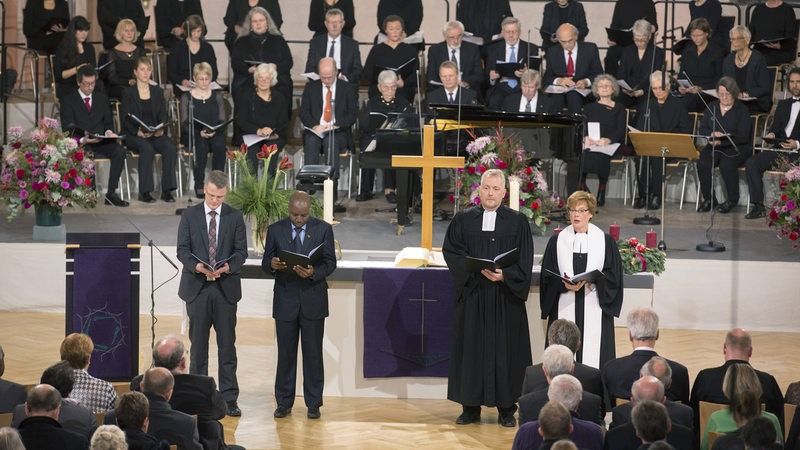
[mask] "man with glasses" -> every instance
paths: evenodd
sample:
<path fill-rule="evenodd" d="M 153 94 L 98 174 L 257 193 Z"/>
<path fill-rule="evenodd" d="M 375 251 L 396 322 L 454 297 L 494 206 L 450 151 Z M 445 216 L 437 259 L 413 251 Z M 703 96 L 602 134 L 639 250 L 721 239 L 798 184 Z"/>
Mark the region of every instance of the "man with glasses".
<path fill-rule="evenodd" d="M 455 62 L 460 78 L 460 87 L 471 89 L 480 95 L 484 75 L 481 62 L 480 49 L 477 45 L 463 41 L 464 27 L 460 21 L 450 21 L 445 24 L 442 31 L 444 41 L 433 45 L 428 49 L 426 78 L 429 92 L 442 84 L 438 70 L 431 70 L 441 66 L 442 62 L 449 61 Z"/>
<path fill-rule="evenodd" d="M 549 94 L 554 111 L 559 112 L 565 107 L 570 114 L 580 113 L 586 96 L 580 90 L 590 90 L 591 80 L 603 72 L 599 56 L 598 47 L 592 42 L 578 42 L 578 29 L 570 23 L 565 23 L 558 27 L 556 34 L 561 51 L 556 48 L 551 48 L 546 55 L 546 68 L 543 78 L 543 85 L 566 89 L 564 93 L 555 93 Z"/>
<path fill-rule="evenodd" d="M 512 17 L 506 17 L 502 22 L 502 32 L 503 40 L 489 45 L 487 51 L 485 72 L 490 87 L 486 97 L 488 110 L 498 110 L 505 97 L 509 94 L 520 91 L 519 80 L 522 70 L 527 68 L 538 69 L 541 61 L 539 53 L 541 49 L 535 44 L 520 40 L 521 30 L 521 24 L 518 18 Z M 522 63 L 513 73 L 503 72 L 498 65 L 505 63 Z"/>
<path fill-rule="evenodd" d="M 111 205 L 121 207 L 126 207 L 130 204 L 121 198 L 116 192 L 123 169 L 126 155 L 124 148 L 114 138 L 118 136 L 113 130 L 113 121 L 108 97 L 102 92 L 95 92 L 97 74 L 93 67 L 85 65 L 78 69 L 76 79 L 79 88 L 65 96 L 60 103 L 60 110 L 63 130 L 80 138 L 81 143 L 89 150 L 96 154 L 111 159 L 107 190 L 104 201 L 106 205 Z M 100 136 L 106 136 L 112 139 L 105 139 Z"/>
<path fill-rule="evenodd" d="M 332 8 L 325 13 L 325 25 L 327 33 L 316 36 L 310 41 L 305 71 L 307 73 L 316 72 L 319 61 L 326 56 L 334 59 L 339 72 L 338 78 L 356 85 L 360 80 L 363 69 L 361 59 L 358 42 L 348 36 L 341 34 L 345 24 L 344 14 L 339 8 Z"/>

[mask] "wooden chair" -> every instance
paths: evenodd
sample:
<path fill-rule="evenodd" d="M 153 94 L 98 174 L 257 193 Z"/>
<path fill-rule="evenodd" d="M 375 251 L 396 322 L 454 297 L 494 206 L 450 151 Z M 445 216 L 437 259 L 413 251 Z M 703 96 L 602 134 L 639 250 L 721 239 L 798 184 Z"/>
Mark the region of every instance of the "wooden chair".
<path fill-rule="evenodd" d="M 112 384 L 118 396 L 120 396 L 128 392 L 130 392 L 130 383 L 128 382 L 113 382 Z"/>
<path fill-rule="evenodd" d="M 697 170 L 697 162 L 699 158 L 699 150 L 693 159 L 680 160 L 666 164 L 666 168 L 679 168 L 683 165 L 683 172 L 681 194 L 679 208 L 681 211 L 684 203 L 686 187 L 689 170 L 693 170 L 694 179 L 696 187 L 696 208 L 699 204 L 699 174 Z M 693 123 L 692 133 L 696 135 L 699 125 L 700 120 L 702 117 L 702 113 L 690 112 Z"/>
<path fill-rule="evenodd" d="M 713 432 L 713 431 L 708 433 L 708 448 L 710 449 L 712 448 L 715 441 L 720 437 L 726 434 L 727 433 L 717 432 Z"/>
<path fill-rule="evenodd" d="M 178 450 L 178 446 L 176 445 L 170 445 L 170 450 Z"/>
<path fill-rule="evenodd" d="M 785 431 L 784 439 L 784 443 L 788 438 L 788 437 L 793 421 L 796 411 L 797 405 L 786 403 L 784 405 L 784 433 Z"/>
<path fill-rule="evenodd" d="M 100 413 L 94 413 L 95 418 L 98 426 L 100 426 L 104 424 L 104 418 L 106 414 L 107 413 L 102 412 Z"/>
<path fill-rule="evenodd" d="M 615 402 L 615 406 L 619 406 L 625 404 L 630 403 L 630 400 L 628 399 L 620 398 L 616 398 Z"/>
<path fill-rule="evenodd" d="M 0 413 L 0 428 L 2 427 L 11 426 L 12 421 L 13 413 Z"/>
<path fill-rule="evenodd" d="M 699 425 L 700 423 L 699 433 L 700 437 L 704 436 L 707 425 L 711 414 L 719 410 L 725 409 L 728 405 L 724 404 L 699 401 Z"/>

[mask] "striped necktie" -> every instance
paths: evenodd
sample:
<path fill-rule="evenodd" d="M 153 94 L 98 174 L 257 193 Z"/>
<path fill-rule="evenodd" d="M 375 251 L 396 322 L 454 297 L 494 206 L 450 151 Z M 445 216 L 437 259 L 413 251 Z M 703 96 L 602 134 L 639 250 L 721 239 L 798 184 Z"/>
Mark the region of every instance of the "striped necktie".
<path fill-rule="evenodd" d="M 211 217 L 209 223 L 208 235 L 209 247 L 209 262 L 212 267 L 216 264 L 217 242 L 217 222 L 216 218 L 217 212 L 215 211 L 211 211 L 208 213 Z"/>

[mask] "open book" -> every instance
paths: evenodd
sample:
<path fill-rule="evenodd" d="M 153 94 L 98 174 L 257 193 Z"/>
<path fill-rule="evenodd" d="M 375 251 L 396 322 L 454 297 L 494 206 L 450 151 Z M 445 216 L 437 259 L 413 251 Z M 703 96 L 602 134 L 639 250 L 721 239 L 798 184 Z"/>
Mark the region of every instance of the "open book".
<path fill-rule="evenodd" d="M 278 256 L 279 259 L 286 264 L 286 270 L 290 270 L 295 266 L 300 266 L 305 267 L 312 265 L 320 260 L 322 256 L 322 252 L 318 252 L 324 244 L 324 242 L 313 249 L 306 255 L 286 250 L 282 250 Z"/>
<path fill-rule="evenodd" d="M 104 134 L 96 134 L 87 132 L 85 137 L 92 139 L 97 139 L 105 141 L 109 141 L 113 140 L 124 139 L 125 136 L 123 135 L 108 136 Z"/>
<path fill-rule="evenodd" d="M 713 97 L 715 98 L 719 98 L 716 89 L 707 89 L 702 91 L 703 93 Z M 738 100 L 743 101 L 748 101 L 757 100 L 757 98 L 755 97 L 749 96 L 747 97 L 742 97 L 738 98 Z"/>
<path fill-rule="evenodd" d="M 266 141 L 273 141 L 279 138 L 278 134 L 274 133 L 274 132 L 266 136 L 262 136 L 255 134 L 246 134 L 242 136 L 243 142 L 247 147 L 249 147 L 259 142 Z"/>
<path fill-rule="evenodd" d="M 594 270 L 588 271 L 569 277 L 565 274 L 563 276 L 557 273 L 545 268 L 545 271 L 550 274 L 561 279 L 562 280 L 573 285 L 585 280 L 588 283 L 594 282 L 598 278 L 604 277 L 604 274 L 600 271 L 596 269 Z"/>
<path fill-rule="evenodd" d="M 588 96 L 591 92 L 591 89 L 582 89 L 575 87 L 567 87 L 556 85 L 549 85 L 545 90 L 546 93 L 555 94 L 561 94 L 566 93 L 570 91 L 574 91 L 579 93 L 584 97 Z"/>
<path fill-rule="evenodd" d="M 232 117 L 225 121 L 219 124 L 213 126 L 206 123 L 195 117 L 194 122 L 200 125 L 208 132 L 215 132 L 233 121 L 235 117 Z"/>
<path fill-rule="evenodd" d="M 167 125 L 163 122 L 157 125 L 151 126 L 146 124 L 140 119 L 136 115 L 129 113 L 128 115 L 136 122 L 138 123 L 140 127 L 148 132 L 152 133 L 161 129 Z"/>
<path fill-rule="evenodd" d="M 377 84 L 377 80 L 379 75 L 381 71 L 386 70 L 390 70 L 396 72 L 400 77 L 404 79 L 408 77 L 413 73 L 414 69 L 413 63 L 418 60 L 416 56 L 395 67 L 392 67 L 380 65 L 376 65 L 376 70 L 374 70 L 371 82 Z"/>
<path fill-rule="evenodd" d="M 470 272 L 479 272 L 485 269 L 492 271 L 510 266 L 518 261 L 519 257 L 519 251 L 517 247 L 512 250 L 502 253 L 491 259 L 479 258 L 468 256 L 465 259 L 466 270 Z"/>
<path fill-rule="evenodd" d="M 217 260 L 215 264 L 211 265 L 209 261 L 205 261 L 200 258 L 192 253 L 191 255 L 199 262 L 203 264 L 207 269 L 213 272 L 217 270 L 225 264 L 229 260 L 234 256 L 232 255 L 223 259 Z"/>
<path fill-rule="evenodd" d="M 447 267 L 442 251 L 441 250 L 429 249 L 421 247 L 405 247 L 395 258 L 395 267 L 411 268 L 426 267 L 430 266 L 435 267 Z"/>
<path fill-rule="evenodd" d="M 196 86 L 196 82 L 190 81 L 190 85 L 189 87 L 185 87 L 181 84 L 174 84 L 177 88 L 183 92 L 189 92 L 192 88 Z M 212 81 L 209 86 L 210 91 L 211 90 L 221 90 L 222 86 L 217 83 L 216 81 Z"/>
<path fill-rule="evenodd" d="M 315 130 L 311 127 L 304 126 L 303 129 L 307 130 L 315 135 L 321 139 L 324 139 L 326 134 L 327 134 L 338 129 L 340 127 L 336 126 L 332 128 L 327 129 L 320 133 Z"/>

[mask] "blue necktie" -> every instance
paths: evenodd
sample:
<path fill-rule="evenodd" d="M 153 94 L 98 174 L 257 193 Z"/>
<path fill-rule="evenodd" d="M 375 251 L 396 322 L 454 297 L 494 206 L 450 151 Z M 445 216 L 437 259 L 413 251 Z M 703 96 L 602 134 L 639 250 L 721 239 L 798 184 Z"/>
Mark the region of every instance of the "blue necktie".
<path fill-rule="evenodd" d="M 517 62 L 517 59 L 515 51 L 515 46 L 511 46 L 510 56 L 509 58 L 509 62 Z M 513 89 L 517 86 L 517 80 L 512 78 L 507 81 L 509 87 Z"/>

